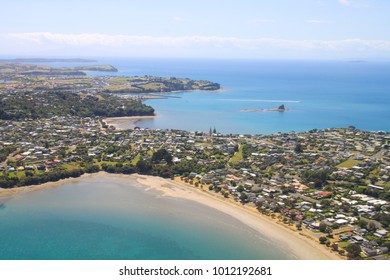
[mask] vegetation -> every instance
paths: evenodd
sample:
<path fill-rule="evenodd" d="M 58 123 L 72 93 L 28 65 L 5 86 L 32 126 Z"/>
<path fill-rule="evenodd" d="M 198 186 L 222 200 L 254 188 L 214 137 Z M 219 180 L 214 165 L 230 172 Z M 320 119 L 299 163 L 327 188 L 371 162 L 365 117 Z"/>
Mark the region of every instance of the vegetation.
<path fill-rule="evenodd" d="M 347 160 L 343 162 L 338 165 L 337 164 L 337 168 L 350 168 L 359 164 L 360 162 L 360 161 L 350 158 L 347 159 Z"/>
<path fill-rule="evenodd" d="M 55 116 L 61 116 L 70 115 L 84 117 L 92 117 L 96 116 L 109 117 L 154 115 L 154 110 L 152 107 L 145 105 L 138 100 L 128 99 L 124 99 L 106 94 L 94 95 L 85 95 L 67 92 L 50 92 L 46 93 L 43 92 L 39 93 L 16 93 L 8 97 L 0 100 L 0 119 L 7 120 L 17 120 L 29 118 L 33 119 L 44 118 L 49 118 Z"/>
<path fill-rule="evenodd" d="M 243 161 L 243 147 L 244 146 L 240 145 L 238 150 L 231 159 L 230 162 L 233 164 L 235 164 L 241 161 L 242 159 Z"/>
<path fill-rule="evenodd" d="M 0 162 L 4 161 L 9 155 L 15 151 L 16 151 L 17 148 L 14 146 L 5 146 L 0 148 Z"/>
<path fill-rule="evenodd" d="M 347 253 L 348 251 L 347 257 L 350 259 L 360 259 L 361 248 L 358 244 L 354 243 L 352 243 L 346 247 Z"/>
<path fill-rule="evenodd" d="M 323 186 L 326 182 L 329 176 L 330 172 L 326 170 L 313 170 L 315 171 L 310 170 L 306 170 L 301 175 L 303 180 L 307 183 L 313 182 L 315 188 L 322 188 Z"/>

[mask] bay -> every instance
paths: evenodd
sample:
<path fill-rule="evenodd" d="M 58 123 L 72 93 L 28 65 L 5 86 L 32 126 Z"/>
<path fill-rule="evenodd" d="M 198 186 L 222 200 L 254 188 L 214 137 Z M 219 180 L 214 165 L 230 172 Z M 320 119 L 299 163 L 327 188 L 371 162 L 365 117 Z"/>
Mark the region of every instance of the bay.
<path fill-rule="evenodd" d="M 153 59 L 102 59 L 98 61 L 115 65 L 120 71 L 114 75 L 153 75 L 167 77 L 183 77 L 207 80 L 220 83 L 225 90 L 218 92 L 193 92 L 168 94 L 179 98 L 158 99 L 145 102 L 154 107 L 158 116 L 154 119 L 142 120 L 137 125 L 145 128 L 162 129 L 173 128 L 194 131 L 208 131 L 210 127 L 222 133 L 270 134 L 271 133 L 295 131 L 299 132 L 315 129 L 355 126 L 360 129 L 390 131 L 390 111 L 387 107 L 390 103 L 390 62 L 310 61 L 228 60 Z M 265 109 L 277 107 L 282 104 L 291 110 L 283 112 L 242 112 L 248 109 Z"/>
<path fill-rule="evenodd" d="M 131 260 L 190 259 L 295 259 L 293 255 L 283 247 L 232 217 L 207 206 L 189 200 L 163 196 L 157 192 L 148 190 L 133 179 L 117 175 L 106 175 L 102 174 L 83 178 L 75 182 L 66 182 L 60 186 L 18 194 L 6 202 L 0 210 L 0 230 L 1 234 L 0 259 L 53 260 L 51 259 L 72 260 L 127 259 Z"/>
<path fill-rule="evenodd" d="M 166 94 L 167 99 L 157 99 L 146 101 L 147 105 L 154 106 L 158 118 L 141 120 L 136 126 L 154 129 L 181 129 L 191 131 L 207 131 L 214 128 L 220 133 L 261 134 L 268 134 L 280 132 L 300 132 L 308 130 L 354 126 L 362 130 L 379 131 L 390 131 L 390 111 L 388 107 L 390 103 L 390 62 L 372 61 L 320 61 L 280 60 L 234 60 L 147 58 L 97 58 L 99 64 L 110 64 L 119 69 L 117 73 L 87 72 L 91 75 L 143 76 L 148 75 L 206 80 L 220 83 L 224 90 L 216 92 L 206 92 L 198 91 Z M 290 110 L 283 112 L 245 112 L 245 110 L 254 110 L 274 108 L 282 104 Z M 77 66 L 73 63 L 45 63 L 56 66 Z M 129 123 L 129 129 L 134 126 Z"/>

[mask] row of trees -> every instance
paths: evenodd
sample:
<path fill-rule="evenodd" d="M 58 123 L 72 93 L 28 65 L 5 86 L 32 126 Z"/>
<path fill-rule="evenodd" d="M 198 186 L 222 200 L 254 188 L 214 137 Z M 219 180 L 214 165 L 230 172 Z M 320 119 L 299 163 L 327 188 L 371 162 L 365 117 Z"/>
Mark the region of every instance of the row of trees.
<path fill-rule="evenodd" d="M 24 177 L 10 176 L 6 173 L 0 176 L 0 188 L 12 188 L 18 186 L 24 186 L 35 185 L 44 183 L 57 181 L 62 179 L 79 177 L 85 173 L 95 173 L 100 170 L 99 166 L 94 164 L 90 164 L 84 167 L 76 168 L 70 170 L 60 169 L 62 168 L 54 169 L 50 172 L 40 173 L 35 173 L 27 171 L 26 172 Z"/>
<path fill-rule="evenodd" d="M 159 176 L 165 178 L 171 178 L 176 175 L 182 175 L 187 176 L 192 172 L 200 173 L 201 172 L 206 172 L 214 168 L 222 168 L 226 165 L 222 161 L 212 166 L 206 165 L 201 165 L 195 160 L 187 160 L 174 164 L 172 161 L 172 156 L 166 149 L 162 148 L 153 153 L 152 157 L 140 158 L 138 162 L 134 165 L 129 162 L 118 162 L 114 164 L 110 164 L 104 163 L 99 166 L 91 161 L 86 160 L 80 163 L 80 167 L 69 170 L 59 167 L 54 168 L 48 172 L 42 173 L 27 171 L 25 171 L 25 177 L 10 176 L 7 172 L 0 177 L 0 188 L 11 188 L 17 186 L 24 186 L 43 183 L 71 177 L 78 177 L 85 173 L 93 173 L 102 170 L 109 173 L 126 174 L 130 174 L 137 173 L 147 175 Z"/>

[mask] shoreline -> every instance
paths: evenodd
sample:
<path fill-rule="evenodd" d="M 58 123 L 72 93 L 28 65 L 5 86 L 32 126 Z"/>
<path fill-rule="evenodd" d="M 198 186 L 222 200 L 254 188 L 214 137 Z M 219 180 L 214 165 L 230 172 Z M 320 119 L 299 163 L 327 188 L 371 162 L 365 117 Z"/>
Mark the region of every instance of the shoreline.
<path fill-rule="evenodd" d="M 68 183 L 76 182 L 88 177 L 95 176 L 109 176 L 114 178 L 127 179 L 133 179 L 143 187 L 145 191 L 155 191 L 161 195 L 181 199 L 185 199 L 193 201 L 212 208 L 228 215 L 238 220 L 256 231 L 260 234 L 276 242 L 284 247 L 288 248 L 288 252 L 293 254 L 299 260 L 342 260 L 343 258 L 337 254 L 328 250 L 317 242 L 312 240 L 300 233 L 287 228 L 266 216 L 259 213 L 255 209 L 212 194 L 181 182 L 148 175 L 133 174 L 129 175 L 121 174 L 112 174 L 101 171 L 97 173 L 85 174 L 77 178 L 70 178 L 64 179 L 54 182 L 50 182 L 39 185 L 35 185 L 10 189 L 0 189 L 0 204 L 5 202 L 17 194 L 31 191 L 35 191 L 58 186 Z"/>
<path fill-rule="evenodd" d="M 240 203 L 234 203 L 230 200 L 222 198 L 197 188 L 188 185 L 184 183 L 158 177 L 145 175 L 133 174 L 136 178 L 137 182 L 143 185 L 149 189 L 155 190 L 160 192 L 164 195 L 181 199 L 187 199 L 207 206 L 224 213 L 238 220 L 256 231 L 260 234 L 284 246 L 289 247 L 287 251 L 293 254 L 299 260 L 343 260 L 343 258 L 337 254 L 328 250 L 317 242 L 297 232 L 291 230 L 263 215 L 255 209 L 248 206 L 241 205 Z"/>
<path fill-rule="evenodd" d="M 120 117 L 116 117 L 106 118 L 102 119 L 102 122 L 106 124 L 108 126 L 113 126 L 118 130 L 122 130 L 134 128 L 139 121 L 147 119 L 153 119 L 157 117 L 159 115 L 155 115 L 151 116 L 138 116 Z"/>
<path fill-rule="evenodd" d="M 49 188 L 56 187 L 63 185 L 63 184 L 76 182 L 88 177 L 90 177 L 96 175 L 102 175 L 107 173 L 103 171 L 100 171 L 96 173 L 85 173 L 80 176 L 81 177 L 76 177 L 61 179 L 57 181 L 47 182 L 42 184 L 36 185 L 24 186 L 6 189 L 2 188 L 0 188 L 0 205 L 3 200 L 7 200 L 18 194 L 23 193 L 34 191 L 37 191 Z"/>

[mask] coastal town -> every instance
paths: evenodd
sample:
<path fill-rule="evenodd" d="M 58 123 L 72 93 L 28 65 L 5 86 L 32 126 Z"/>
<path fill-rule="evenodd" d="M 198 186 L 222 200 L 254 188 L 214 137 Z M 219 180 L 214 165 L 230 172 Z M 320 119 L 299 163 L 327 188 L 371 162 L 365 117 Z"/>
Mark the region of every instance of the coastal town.
<path fill-rule="evenodd" d="M 389 259 L 390 239 L 390 133 L 381 131 L 363 131 L 352 127 L 260 135 L 221 134 L 214 128 L 205 127 L 205 131 L 187 131 L 171 129 L 151 129 L 136 127 L 139 116 L 154 117 L 154 109 L 142 103 L 144 98 L 157 98 L 152 94 L 184 90 L 219 90 L 221 85 L 211 82 L 177 78 L 145 77 L 85 76 L 84 71 L 116 71 L 112 66 L 91 66 L 80 68 L 58 68 L 9 63 L 2 63 L 0 69 L 0 191 L 32 186 L 102 171 L 109 173 L 150 175 L 166 178 L 191 189 L 196 189 L 216 198 L 253 210 L 263 217 L 320 244 L 338 257 L 346 259 Z M 119 122 L 132 122 L 132 129 L 120 129 Z M 271 110 L 284 111 L 289 109 L 281 105 Z M 0 210 L 5 207 L 0 195 Z"/>
<path fill-rule="evenodd" d="M 227 200 L 256 209 L 262 214 L 292 230 L 316 241 L 343 257 L 351 259 L 389 259 L 390 233 L 390 152 L 388 148 L 390 137 L 389 133 L 361 131 L 353 127 L 310 131 L 301 133 L 281 133 L 270 135 L 224 135 L 211 128 L 209 132 L 192 132 L 177 130 L 150 130 L 137 127 L 127 130 L 119 130 L 108 124 L 100 117 L 55 116 L 51 118 L 19 121 L 4 120 L 0 121 L 1 149 L 0 184 L 2 188 L 12 188 L 43 183 L 100 171 L 125 174 L 138 173 L 168 178 Z"/>

